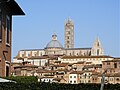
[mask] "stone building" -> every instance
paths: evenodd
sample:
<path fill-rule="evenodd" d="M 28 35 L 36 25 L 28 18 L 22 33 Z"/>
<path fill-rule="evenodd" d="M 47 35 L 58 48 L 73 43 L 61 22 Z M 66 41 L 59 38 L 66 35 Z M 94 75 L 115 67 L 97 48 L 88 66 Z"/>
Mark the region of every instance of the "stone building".
<path fill-rule="evenodd" d="M 24 15 L 24 13 L 16 2 L 17 1 L 11 0 L 0 0 L 0 76 L 4 77 L 6 76 L 10 76 L 11 74 L 11 67 L 10 69 L 11 63 L 11 45 L 12 47 L 11 43 L 12 39 L 11 41 L 12 37 L 12 16 L 15 15 Z"/>

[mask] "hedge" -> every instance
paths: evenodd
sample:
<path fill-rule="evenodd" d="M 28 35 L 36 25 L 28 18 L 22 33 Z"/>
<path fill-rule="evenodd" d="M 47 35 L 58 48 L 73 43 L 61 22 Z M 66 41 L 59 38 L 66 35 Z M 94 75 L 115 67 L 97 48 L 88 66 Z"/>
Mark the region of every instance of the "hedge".
<path fill-rule="evenodd" d="M 14 77 L 12 76 L 10 77 L 6 77 L 6 79 L 12 80 L 17 82 L 20 83 L 34 83 L 38 81 L 38 78 L 33 76 L 18 76 Z"/>
<path fill-rule="evenodd" d="M 37 82 L 37 77 L 29 76 L 19 76 L 15 77 L 8 77 L 6 78 L 14 81 L 16 81 L 16 83 L 12 82 L 4 83 L 0 83 L 0 90 L 100 90 L 100 86 L 102 85 L 98 84 L 67 84 L 51 83 L 43 83 Z M 105 90 L 120 90 L 120 84 L 105 84 L 104 89 Z"/>
<path fill-rule="evenodd" d="M 100 90 L 100 84 L 65 84 L 51 83 L 41 83 L 35 82 L 37 83 L 0 83 L 0 90 Z M 111 84 L 107 84 L 107 86 L 106 84 L 104 90 L 120 90 L 120 84 L 114 84 L 116 85 Z"/>

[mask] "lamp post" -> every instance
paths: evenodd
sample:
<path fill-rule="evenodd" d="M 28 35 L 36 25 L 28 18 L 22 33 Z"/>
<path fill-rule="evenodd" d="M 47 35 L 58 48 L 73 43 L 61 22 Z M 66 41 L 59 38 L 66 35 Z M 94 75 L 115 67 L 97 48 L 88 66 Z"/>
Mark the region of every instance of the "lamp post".
<path fill-rule="evenodd" d="M 102 74 L 101 86 L 100 90 L 103 90 L 104 89 L 105 79 L 105 75 L 104 74 L 106 73 L 106 69 Z"/>

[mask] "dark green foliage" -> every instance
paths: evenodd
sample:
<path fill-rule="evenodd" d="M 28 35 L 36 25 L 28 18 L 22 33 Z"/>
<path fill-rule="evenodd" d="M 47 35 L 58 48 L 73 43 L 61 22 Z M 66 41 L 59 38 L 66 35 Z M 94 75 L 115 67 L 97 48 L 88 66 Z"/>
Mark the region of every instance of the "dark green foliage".
<path fill-rule="evenodd" d="M 35 82 L 37 83 L 0 83 L 0 90 L 100 90 L 100 84 L 64 84 L 50 83 L 41 83 Z M 106 84 L 104 90 L 120 90 L 120 84 L 114 84 L 116 85 L 111 84 L 107 84 L 107 86 Z"/>
<path fill-rule="evenodd" d="M 37 82 L 37 77 L 29 76 L 30 77 L 26 76 L 26 77 L 21 76 L 17 77 L 19 76 L 15 77 L 10 77 L 6 79 L 8 79 L 16 81 L 16 83 L 11 82 L 7 83 L 0 83 L 0 90 L 100 90 L 100 86 L 102 85 L 99 84 L 66 84 L 50 83 L 41 83 Z M 120 90 L 120 84 L 113 84 L 115 85 L 111 84 L 107 84 L 104 86 L 104 90 Z"/>
<path fill-rule="evenodd" d="M 13 77 L 14 76 L 10 77 L 6 77 L 6 79 L 12 80 L 17 82 L 20 83 L 33 83 L 37 82 L 38 78 L 33 76 L 19 76 Z"/>

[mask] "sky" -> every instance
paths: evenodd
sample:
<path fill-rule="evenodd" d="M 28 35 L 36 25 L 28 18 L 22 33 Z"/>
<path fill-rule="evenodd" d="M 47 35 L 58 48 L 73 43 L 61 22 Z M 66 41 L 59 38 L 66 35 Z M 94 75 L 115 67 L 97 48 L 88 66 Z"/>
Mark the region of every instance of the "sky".
<path fill-rule="evenodd" d="M 16 0 L 17 2 L 25 13 L 27 15 L 23 16 L 14 16 L 12 21 L 13 25 L 12 27 L 13 31 L 12 36 L 12 58 L 16 56 L 19 50 L 30 49 L 44 49 L 49 41 L 51 40 L 51 36 L 55 33 L 57 34 L 58 41 L 64 46 L 64 22 L 70 17 L 74 23 L 74 47 L 77 48 L 83 48 L 92 47 L 94 42 L 97 37 L 100 39 L 105 55 L 108 55 L 116 57 L 120 57 L 120 17 L 119 19 L 120 11 L 120 1 L 118 0 Z"/>

